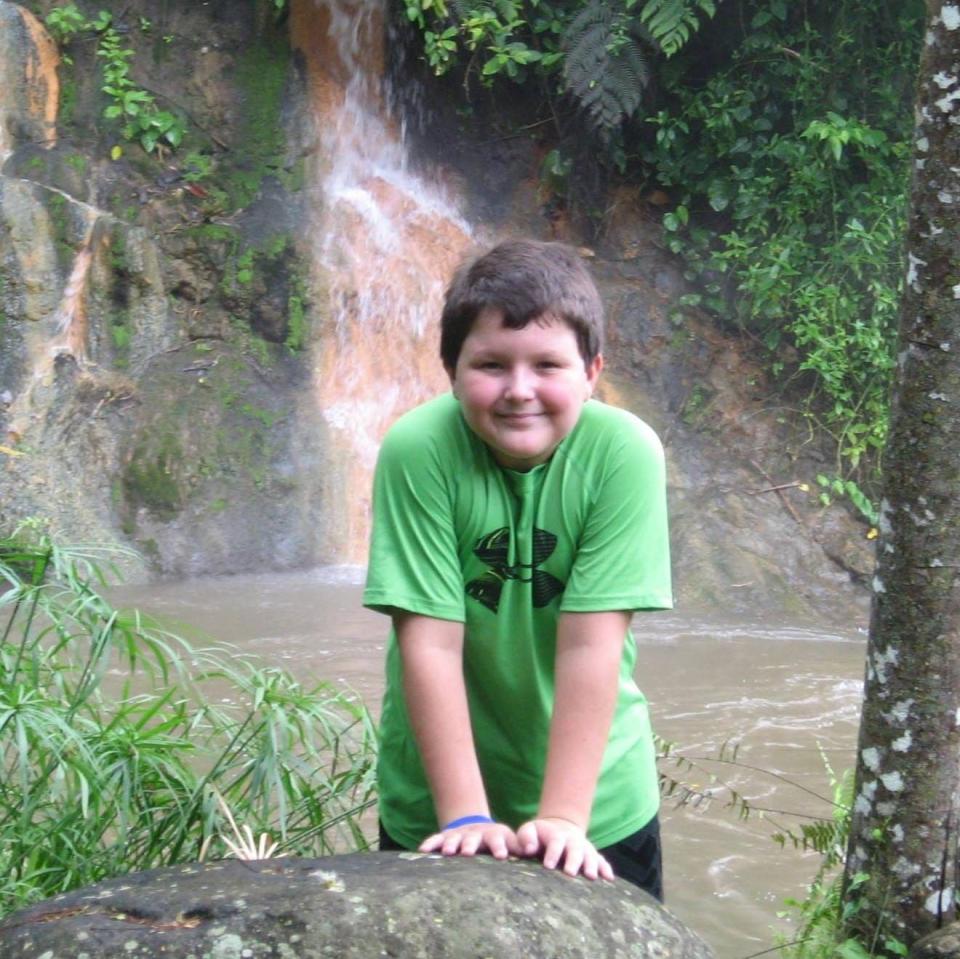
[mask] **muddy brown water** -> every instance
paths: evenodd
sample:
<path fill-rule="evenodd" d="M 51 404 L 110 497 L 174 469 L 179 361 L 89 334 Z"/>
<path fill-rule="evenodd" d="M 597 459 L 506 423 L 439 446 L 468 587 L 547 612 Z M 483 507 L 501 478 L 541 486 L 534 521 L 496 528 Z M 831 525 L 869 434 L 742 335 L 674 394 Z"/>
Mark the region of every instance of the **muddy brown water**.
<path fill-rule="evenodd" d="M 763 809 L 818 816 L 829 815 L 830 779 L 826 763 L 839 775 L 852 764 L 861 689 L 865 633 L 857 619 L 844 626 L 788 622 L 766 615 L 754 621 L 681 610 L 637 616 L 633 622 L 638 641 L 638 679 L 650 701 L 656 730 L 685 756 L 697 759 L 697 768 L 688 771 L 667 762 L 661 768 L 713 797 L 693 808 L 665 800 L 663 811 L 667 905 L 713 946 L 719 959 L 743 959 L 773 946 L 777 934 L 790 938 L 795 929 L 783 913 L 785 898 L 802 896 L 817 867 L 818 856 L 781 848 L 771 837 L 782 824 L 797 829 L 799 817 Z M 360 607 L 360 571 L 355 568 L 332 568 L 292 574 L 230 577 L 114 590 L 113 600 L 159 615 L 168 623 L 184 623 L 290 670 L 300 681 L 325 680 L 354 689 L 376 714 L 379 708 L 387 619 Z M 754 811 L 745 819 L 728 807 L 729 795 L 719 781 L 727 783 L 748 799 Z M 735 763 L 726 761 L 736 745 Z"/>

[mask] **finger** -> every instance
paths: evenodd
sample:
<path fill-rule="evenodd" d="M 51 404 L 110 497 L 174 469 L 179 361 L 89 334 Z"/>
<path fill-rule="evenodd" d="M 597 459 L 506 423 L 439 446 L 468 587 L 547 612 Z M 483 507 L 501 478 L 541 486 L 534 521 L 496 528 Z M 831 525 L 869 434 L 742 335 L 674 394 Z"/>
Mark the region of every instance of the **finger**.
<path fill-rule="evenodd" d="M 521 846 L 515 833 L 508 829 L 502 832 L 502 836 L 508 855 L 518 856 L 522 855 Z"/>
<path fill-rule="evenodd" d="M 418 851 L 423 852 L 433 852 L 441 846 L 444 840 L 444 836 L 441 832 L 428 837 L 422 842 L 418 848 Z"/>
<path fill-rule="evenodd" d="M 448 856 L 453 856 L 457 854 L 460 847 L 462 836 L 458 831 L 451 831 L 443 834 L 443 840 L 441 848 L 443 855 Z"/>
<path fill-rule="evenodd" d="M 583 876 L 590 880 L 597 880 L 599 873 L 599 868 L 600 858 L 593 848 L 588 848 L 583 855 L 581 870 Z"/>
<path fill-rule="evenodd" d="M 509 854 L 505 842 L 501 836 L 493 836 L 487 844 L 489 852 L 493 858 L 502 860 L 508 858 Z"/>
<path fill-rule="evenodd" d="M 485 837 L 487 848 L 492 856 L 497 859 L 507 859 L 509 852 L 507 842 L 507 834 L 502 830 L 495 830 Z"/>
<path fill-rule="evenodd" d="M 555 869 L 564 851 L 565 841 L 562 836 L 550 840 L 546 848 L 543 859 L 543 865 L 548 869 Z"/>
<path fill-rule="evenodd" d="M 540 845 L 539 836 L 536 827 L 532 822 L 528 822 L 520 827 L 516 834 L 519 848 L 519 854 L 525 856 L 535 856 L 539 851 Z"/>
<path fill-rule="evenodd" d="M 471 831 L 464 834 L 461 839 L 459 850 L 459 854 L 463 856 L 474 856 L 483 843 L 483 833 L 479 831 Z"/>
<path fill-rule="evenodd" d="M 569 842 L 566 847 L 563 872 L 567 875 L 573 877 L 578 875 L 584 863 L 585 853 L 583 846 L 578 843 Z"/>
<path fill-rule="evenodd" d="M 599 877 L 605 880 L 613 881 L 615 878 L 615 874 L 613 869 L 609 862 L 601 855 L 599 858 Z"/>

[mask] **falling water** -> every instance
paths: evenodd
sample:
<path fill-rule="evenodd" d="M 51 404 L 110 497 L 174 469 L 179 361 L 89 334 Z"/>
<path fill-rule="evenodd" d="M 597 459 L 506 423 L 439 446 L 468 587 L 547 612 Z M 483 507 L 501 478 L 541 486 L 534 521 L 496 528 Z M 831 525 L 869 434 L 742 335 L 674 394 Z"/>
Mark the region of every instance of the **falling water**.
<path fill-rule="evenodd" d="M 4 120 L 0 115 L 0 169 L 12 151 L 12 143 L 7 128 L 7 124 L 1 120 Z"/>
<path fill-rule="evenodd" d="M 90 268 L 93 258 L 93 237 L 95 220 L 89 226 L 83 242 L 76 256 L 56 314 L 56 335 L 51 351 L 54 355 L 69 354 L 82 366 L 87 363 L 87 339 L 88 329 L 86 305 L 86 295 Z"/>
<path fill-rule="evenodd" d="M 387 113 L 383 92 L 384 16 L 382 0 L 301 0 L 291 11 L 292 36 L 306 60 L 310 99 L 318 127 L 319 157 L 315 173 L 314 254 L 327 317 L 314 362 L 314 392 L 330 434 L 335 489 L 325 515 L 339 518 L 340 561 L 355 562 L 363 559 L 368 527 L 370 476 L 382 435 L 399 414 L 447 387 L 438 357 L 438 320 L 444 287 L 450 273 L 472 242 L 471 230 L 438 183 L 410 170 L 399 125 Z"/>

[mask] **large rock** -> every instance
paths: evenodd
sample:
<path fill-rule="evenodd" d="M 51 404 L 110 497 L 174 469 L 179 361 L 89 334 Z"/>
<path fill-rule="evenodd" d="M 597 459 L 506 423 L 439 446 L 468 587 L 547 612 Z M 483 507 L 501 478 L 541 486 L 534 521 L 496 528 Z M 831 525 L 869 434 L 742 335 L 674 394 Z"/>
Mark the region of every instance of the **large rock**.
<path fill-rule="evenodd" d="M 258 959 L 269 956 L 285 959 L 369 959 L 386 956 L 402 959 L 472 959 L 510 957 L 565 959 L 711 959 L 711 950 L 651 897 L 625 882 L 573 880 L 526 861 L 501 863 L 486 857 L 449 859 L 412 853 L 367 853 L 317 859 L 287 859 L 246 862 L 231 861 L 173 867 L 136 874 L 63 895 L 11 915 L 0 927 L 0 959 L 105 959 L 109 957 L 193 957 L 197 959 Z"/>
<path fill-rule="evenodd" d="M 960 959 L 960 922 L 953 922 L 925 936 L 914 944 L 909 953 L 909 959 Z"/>
<path fill-rule="evenodd" d="M 57 70 L 59 58 L 55 45 L 35 16 L 21 6 L 0 0 L 0 166 L 12 150 L 21 143 L 28 142 L 49 146 L 54 142 L 59 89 Z"/>

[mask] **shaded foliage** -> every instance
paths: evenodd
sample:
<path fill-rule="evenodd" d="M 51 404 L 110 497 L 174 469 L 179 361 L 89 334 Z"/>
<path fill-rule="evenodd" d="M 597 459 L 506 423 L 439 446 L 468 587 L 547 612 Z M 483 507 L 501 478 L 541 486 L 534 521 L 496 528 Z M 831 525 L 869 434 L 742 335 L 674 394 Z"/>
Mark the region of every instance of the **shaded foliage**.
<path fill-rule="evenodd" d="M 902 273 L 902 241 L 908 168 L 912 74 L 922 32 L 922 3 L 878 6 L 809 4 L 790 8 L 777 0 L 739 3 L 747 27 L 723 53 L 709 51 L 716 64 L 704 69 L 696 57 L 702 41 L 692 44 L 669 69 L 690 67 L 682 83 L 670 77 L 664 105 L 649 121 L 656 132 L 653 145 L 640 145 L 641 154 L 677 204 L 664 220 L 668 247 L 686 259 L 688 278 L 700 288 L 683 304 L 709 310 L 720 320 L 753 336 L 768 354 L 774 375 L 800 378 L 812 399 L 806 411 L 836 437 L 839 476 L 854 472 L 873 487 L 886 431 L 888 394 Z"/>
<path fill-rule="evenodd" d="M 691 292 L 682 298 L 675 320 L 682 324 L 685 309 L 705 310 L 723 325 L 751 337 L 767 359 L 774 383 L 802 397 L 802 411 L 818 431 L 833 438 L 837 454 L 827 480 L 875 495 L 886 428 L 897 309 L 904 270 L 902 249 L 913 77 L 922 35 L 922 0 L 869 4 L 820 0 L 727 0 L 720 4 L 675 0 L 587 0 L 533 3 L 409 0 L 403 10 L 424 39 L 425 56 L 436 73 L 460 69 L 469 97 L 471 75 L 493 85 L 504 79 L 540 90 L 533 122 L 547 146 L 550 202 L 566 204 L 601 236 L 604 207 L 595 192 L 581 189 L 584 182 L 607 184 L 618 178 L 666 193 L 664 245 L 684 261 Z"/>
<path fill-rule="evenodd" d="M 228 853 L 229 809 L 238 822 L 276 838 L 283 852 L 313 855 L 365 845 L 358 817 L 372 802 L 373 732 L 363 706 L 323 684 L 306 688 L 279 669 L 260 667 L 251 659 L 225 647 L 195 646 L 137 613 L 113 608 L 101 594 L 112 553 L 102 549 L 60 546 L 44 533 L 26 528 L 0 544 L 0 913 L 106 877 Z"/>
<path fill-rule="evenodd" d="M 649 69 L 635 25 L 622 13 L 601 2 L 591 2 L 570 23 L 564 45 L 563 77 L 566 87 L 588 114 L 594 126 L 605 134 L 634 114 L 640 105 L 643 91 L 649 80 Z"/>
<path fill-rule="evenodd" d="M 557 94 L 569 97 L 603 139 L 609 141 L 625 120 L 637 114 L 649 76 L 646 59 L 657 51 L 669 56 L 681 48 L 705 17 L 715 14 L 715 0 L 619 0 L 565 0 L 528 4 L 506 0 L 442 0 L 405 0 L 406 17 L 420 28 L 425 56 L 435 74 L 442 75 L 464 59 L 466 72 L 476 71 L 485 84 L 501 76 L 521 83 L 532 76 L 549 77 L 556 85 Z"/>

